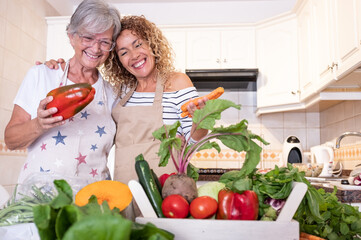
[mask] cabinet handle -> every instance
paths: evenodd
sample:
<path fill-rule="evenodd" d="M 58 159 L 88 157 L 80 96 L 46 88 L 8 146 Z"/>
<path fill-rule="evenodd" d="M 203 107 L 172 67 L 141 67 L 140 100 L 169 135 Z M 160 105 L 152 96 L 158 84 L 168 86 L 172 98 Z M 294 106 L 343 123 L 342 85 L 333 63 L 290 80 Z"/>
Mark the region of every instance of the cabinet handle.
<path fill-rule="evenodd" d="M 296 90 L 298 91 L 291 91 L 292 96 L 293 95 L 300 94 L 300 90 Z"/>
<path fill-rule="evenodd" d="M 338 65 L 337 63 L 333 63 L 332 66 L 332 70 L 335 66 L 337 69 Z"/>
<path fill-rule="evenodd" d="M 332 66 L 328 65 L 327 70 L 332 70 L 333 68 L 333 64 Z"/>
<path fill-rule="evenodd" d="M 216 62 L 219 63 L 220 63 L 220 59 L 217 58 Z"/>
<path fill-rule="evenodd" d="M 224 59 L 223 62 L 226 63 L 227 63 L 227 59 Z"/>

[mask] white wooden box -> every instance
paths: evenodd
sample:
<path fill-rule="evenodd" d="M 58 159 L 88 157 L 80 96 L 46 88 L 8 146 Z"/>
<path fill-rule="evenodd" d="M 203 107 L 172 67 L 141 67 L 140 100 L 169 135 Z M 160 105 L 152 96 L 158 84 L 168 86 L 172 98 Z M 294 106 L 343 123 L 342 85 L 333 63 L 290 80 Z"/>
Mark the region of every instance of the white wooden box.
<path fill-rule="evenodd" d="M 209 220 L 187 219 L 176 219 L 154 218 L 146 218 L 141 217 L 136 218 L 136 222 L 143 223 L 151 222 L 158 227 L 167 230 L 175 235 L 175 240 L 226 240 L 230 239 L 245 240 L 299 240 L 299 223 L 293 220 L 291 221 L 276 222 L 270 221 L 250 221 L 228 220 Z"/>
<path fill-rule="evenodd" d="M 299 240 L 299 223 L 292 218 L 304 196 L 307 190 L 307 184 L 295 182 L 293 185 L 293 189 L 276 221 L 252 221 L 230 220 L 198 219 L 180 219 L 158 218 L 157 217 L 144 191 L 139 183 L 132 179 L 128 184 L 137 203 L 144 217 L 137 217 L 135 222 L 144 223 L 150 222 L 158 227 L 167 230 L 175 235 L 175 240 L 226 240 L 230 239 L 249 240 Z"/>

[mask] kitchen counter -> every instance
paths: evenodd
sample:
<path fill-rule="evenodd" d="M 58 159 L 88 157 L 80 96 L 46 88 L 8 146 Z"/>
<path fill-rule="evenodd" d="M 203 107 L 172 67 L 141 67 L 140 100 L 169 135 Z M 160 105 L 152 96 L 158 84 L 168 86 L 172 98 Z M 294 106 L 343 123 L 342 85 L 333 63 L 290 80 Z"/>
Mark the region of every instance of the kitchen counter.
<path fill-rule="evenodd" d="M 344 203 L 361 203 L 361 186 L 360 189 L 346 189 L 342 188 L 338 185 L 336 185 L 337 189 L 338 187 L 336 195 L 341 202 Z M 317 184 L 313 184 L 313 187 L 314 185 L 316 189 L 322 188 L 327 192 L 333 192 L 333 187 L 335 186 L 331 183 L 332 184 L 326 183 L 327 184 L 318 183 Z"/>
<path fill-rule="evenodd" d="M 199 181 L 218 181 L 222 174 L 223 174 L 226 172 L 233 170 L 240 170 L 238 169 L 229 169 L 211 168 L 201 168 L 203 169 L 199 169 L 198 174 L 199 172 Z"/>

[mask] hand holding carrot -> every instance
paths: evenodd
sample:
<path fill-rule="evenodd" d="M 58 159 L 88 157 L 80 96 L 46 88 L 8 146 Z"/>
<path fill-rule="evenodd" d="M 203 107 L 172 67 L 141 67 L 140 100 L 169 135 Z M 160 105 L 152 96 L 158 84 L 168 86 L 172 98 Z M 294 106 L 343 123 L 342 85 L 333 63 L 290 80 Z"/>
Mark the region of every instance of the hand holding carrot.
<path fill-rule="evenodd" d="M 224 88 L 222 87 L 218 87 L 218 88 L 214 90 L 210 93 L 202 97 L 200 97 L 193 99 L 190 100 L 181 106 L 181 110 L 183 111 L 181 115 L 181 117 L 186 117 L 187 115 L 191 118 L 195 110 L 199 109 L 204 107 L 205 103 L 207 100 L 211 100 L 219 98 L 224 92 Z"/>

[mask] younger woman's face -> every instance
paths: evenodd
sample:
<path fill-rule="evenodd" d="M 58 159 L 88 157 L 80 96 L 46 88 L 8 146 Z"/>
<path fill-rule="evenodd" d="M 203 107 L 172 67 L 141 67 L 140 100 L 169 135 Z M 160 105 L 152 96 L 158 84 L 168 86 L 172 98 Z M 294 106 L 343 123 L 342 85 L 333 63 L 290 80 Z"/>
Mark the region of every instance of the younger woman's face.
<path fill-rule="evenodd" d="M 155 67 L 155 58 L 149 46 L 146 41 L 140 38 L 127 29 L 121 32 L 120 36 L 116 39 L 116 51 L 120 61 L 124 68 L 127 70 L 138 79 L 144 79 L 150 77 L 154 73 Z"/>

